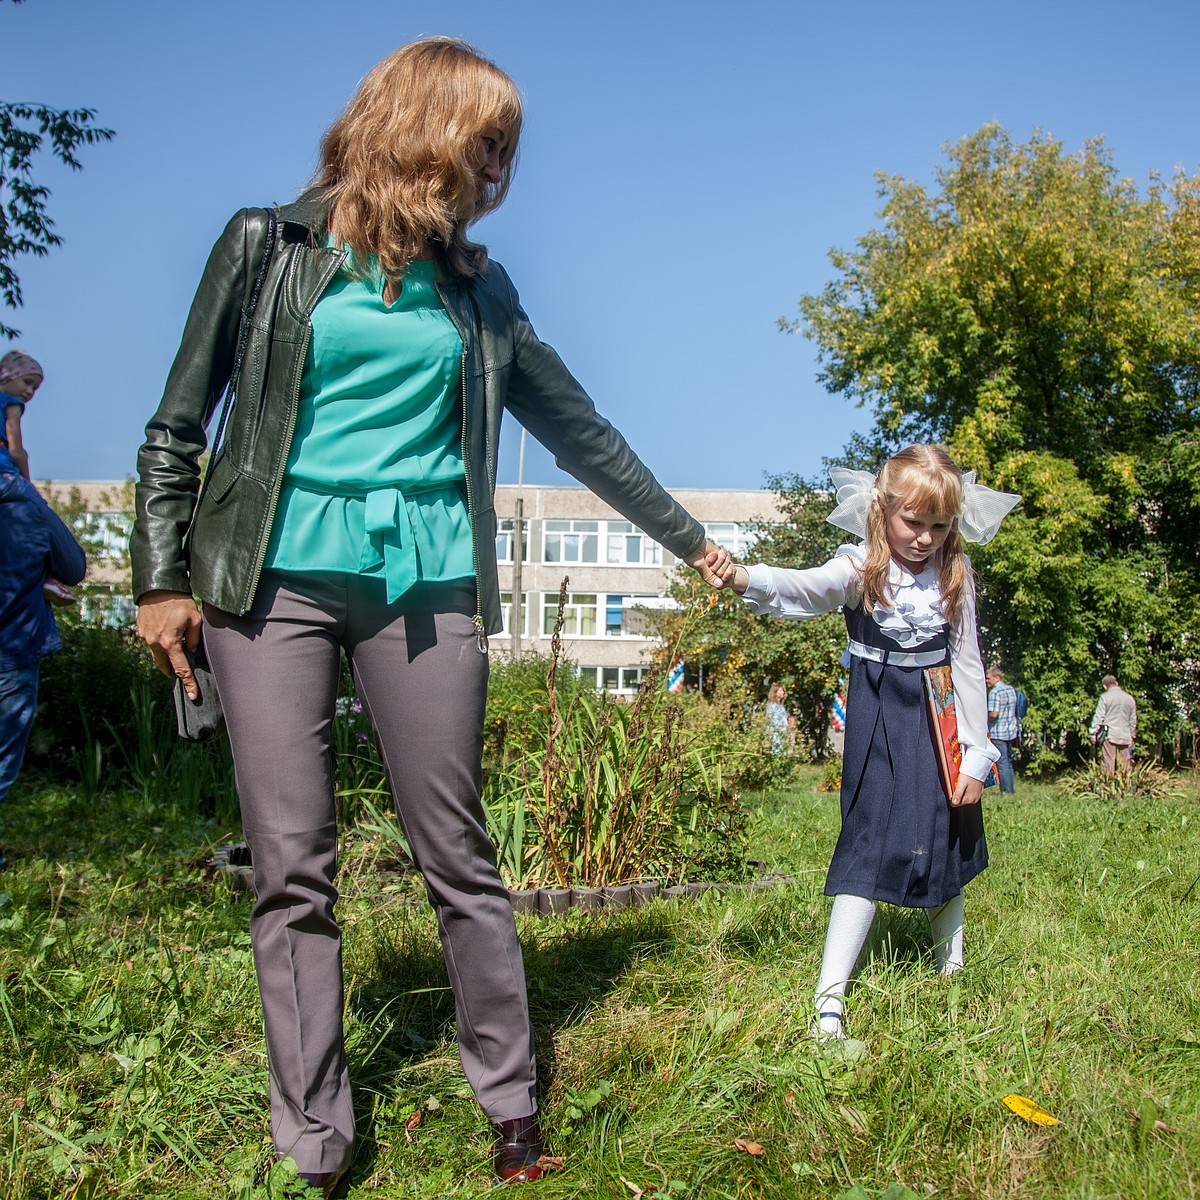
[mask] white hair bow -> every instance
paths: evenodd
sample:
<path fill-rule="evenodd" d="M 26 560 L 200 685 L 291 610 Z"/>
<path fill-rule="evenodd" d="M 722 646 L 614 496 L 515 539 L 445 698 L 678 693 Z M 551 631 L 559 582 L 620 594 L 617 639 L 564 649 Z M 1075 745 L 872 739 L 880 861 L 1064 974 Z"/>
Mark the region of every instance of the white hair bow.
<path fill-rule="evenodd" d="M 967 541 L 984 545 L 995 536 L 1003 519 L 1022 499 L 1019 495 L 1000 492 L 975 483 L 976 471 L 963 472 L 963 509 L 958 515 L 960 532 Z M 875 476 L 869 472 L 833 466 L 829 472 L 836 491 L 837 505 L 827 518 L 828 522 L 861 538 L 866 537 L 866 516 L 870 505 L 878 496 Z"/>

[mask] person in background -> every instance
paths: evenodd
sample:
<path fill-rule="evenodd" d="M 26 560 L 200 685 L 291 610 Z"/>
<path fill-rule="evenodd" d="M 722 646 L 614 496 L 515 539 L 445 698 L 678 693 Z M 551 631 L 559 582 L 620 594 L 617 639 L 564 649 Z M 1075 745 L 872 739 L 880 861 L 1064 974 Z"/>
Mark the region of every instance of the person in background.
<path fill-rule="evenodd" d="M 1005 682 L 1002 668 L 994 663 L 988 667 L 987 674 L 988 693 L 987 697 L 989 738 L 1001 754 L 997 766 L 1000 792 L 1011 794 L 1015 793 L 1015 774 L 1011 750 L 1019 735 L 1019 723 L 1017 709 L 1017 695 L 1015 689 Z"/>
<path fill-rule="evenodd" d="M 82 581 L 87 566 L 84 552 L 66 525 L 5 454 L 0 457 L 0 803 L 4 800 L 21 768 L 34 717 L 41 659 L 62 647 L 55 621 L 42 590 L 49 574 L 73 584 Z M 5 864 L 0 851 L 0 870 Z"/>
<path fill-rule="evenodd" d="M 315 185 L 277 214 L 246 208 L 233 217 L 210 255 L 160 404 L 139 454 L 136 524 L 131 544 L 139 630 L 161 670 L 197 694 L 189 659 L 202 632 L 228 726 L 257 898 L 249 923 L 264 1015 L 275 1153 L 294 1161 L 301 1182 L 331 1197 L 347 1188 L 356 1134 L 343 1032 L 341 934 L 335 915 L 338 832 L 329 758 L 341 656 L 345 652 L 373 727 L 404 832 L 433 904 L 455 1002 L 460 1056 L 467 1080 L 493 1128 L 493 1165 L 500 1180 L 526 1183 L 543 1173 L 534 1049 L 520 944 L 481 805 L 481 757 L 488 672 L 487 637 L 503 628 L 495 549 L 494 491 L 501 418 L 506 410 L 554 453 L 560 465 L 710 581 L 721 554 L 696 520 L 675 502 L 535 331 L 506 272 L 466 231 L 505 199 L 517 157 L 523 106 L 514 80 L 458 38 L 428 38 L 399 49 L 375 67 L 323 139 Z M 266 268 L 225 438 L 214 454 L 202 495 L 199 463 L 218 398 L 232 375 L 242 311 L 263 263 Z M 580 287 L 597 282 L 582 254 Z M 619 333 L 598 332 L 619 353 Z"/>
<path fill-rule="evenodd" d="M 23 351 L 11 350 L 0 359 L 0 403 L 3 407 L 3 427 L 0 431 L 0 449 L 7 451 L 19 473 L 26 479 L 30 479 L 29 462 L 22 438 L 21 422 L 26 404 L 31 400 L 43 381 L 44 373 L 39 363 Z"/>
<path fill-rule="evenodd" d="M 25 408 L 43 382 L 44 372 L 39 363 L 29 355 L 14 349 L 0 358 L 0 403 L 3 407 L 3 428 L 0 432 L 0 464 L 6 451 L 20 475 L 31 481 L 28 454 L 24 445 L 21 423 Z M 43 587 L 45 598 L 54 605 L 66 606 L 75 603 L 75 596 L 57 579 L 48 576 Z"/>
<path fill-rule="evenodd" d="M 785 705 L 786 691 L 780 683 L 773 683 L 768 690 L 768 699 L 765 707 L 766 727 L 772 754 L 781 755 L 787 752 L 789 747 L 789 718 Z"/>
<path fill-rule="evenodd" d="M 1118 769 L 1129 770 L 1132 764 L 1132 745 L 1136 738 L 1137 720 L 1137 705 L 1133 697 L 1121 688 L 1115 676 L 1108 674 L 1102 678 L 1103 691 L 1091 722 L 1090 733 L 1093 740 L 1101 744 L 1104 769 L 1114 775 Z"/>

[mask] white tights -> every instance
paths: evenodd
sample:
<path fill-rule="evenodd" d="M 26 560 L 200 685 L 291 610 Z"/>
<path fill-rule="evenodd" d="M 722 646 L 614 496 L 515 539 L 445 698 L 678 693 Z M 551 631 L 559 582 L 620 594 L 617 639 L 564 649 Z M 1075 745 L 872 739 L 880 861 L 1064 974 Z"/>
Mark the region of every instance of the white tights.
<path fill-rule="evenodd" d="M 876 911 L 875 901 L 848 894 L 839 894 L 834 897 L 815 1000 L 820 1035 L 839 1037 L 844 1036 L 842 1025 L 845 991 L 870 930 Z M 940 974 L 949 975 L 963 967 L 963 897 L 961 893 L 941 906 L 928 911 L 932 932 L 935 959 Z"/>

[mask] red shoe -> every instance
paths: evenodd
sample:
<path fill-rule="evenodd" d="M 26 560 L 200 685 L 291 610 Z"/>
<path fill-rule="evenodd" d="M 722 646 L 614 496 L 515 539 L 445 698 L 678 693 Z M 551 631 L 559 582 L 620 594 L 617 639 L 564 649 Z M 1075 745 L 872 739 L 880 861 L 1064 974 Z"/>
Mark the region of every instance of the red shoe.
<path fill-rule="evenodd" d="M 495 1173 L 502 1182 L 530 1182 L 540 1178 L 544 1171 L 540 1163 L 544 1150 L 544 1144 L 535 1114 L 525 1117 L 494 1123 L 496 1138 L 493 1144 L 493 1158 Z"/>

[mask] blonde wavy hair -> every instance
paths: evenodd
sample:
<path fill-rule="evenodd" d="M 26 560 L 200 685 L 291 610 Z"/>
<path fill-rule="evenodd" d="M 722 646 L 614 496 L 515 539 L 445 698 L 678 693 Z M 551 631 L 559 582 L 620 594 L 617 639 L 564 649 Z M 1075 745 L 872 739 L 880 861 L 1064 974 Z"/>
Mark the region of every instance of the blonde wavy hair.
<path fill-rule="evenodd" d="M 952 624 L 962 602 L 969 566 L 963 552 L 958 518 L 963 504 L 962 472 L 941 447 L 925 444 L 913 444 L 900 451 L 885 463 L 876 480 L 877 496 L 868 508 L 866 522 L 866 555 L 861 574 L 864 609 L 868 612 L 876 605 L 891 606 L 889 579 L 891 551 L 887 538 L 886 523 L 890 514 L 901 507 L 952 519 L 951 529 L 939 553 L 939 582 L 943 611 L 947 621 Z"/>
<path fill-rule="evenodd" d="M 321 166 L 315 182 L 328 190 L 331 203 L 329 229 L 335 243 L 349 245 L 356 270 L 365 273 L 373 256 L 386 279 L 398 281 L 410 263 L 431 249 L 446 269 L 468 278 L 486 270 L 488 251 L 465 237 L 468 225 L 501 205 L 511 183 L 522 122 L 522 102 L 514 81 L 464 40 L 436 36 L 403 46 L 375 66 L 363 81 L 351 102 L 321 140 Z M 493 127 L 507 135 L 500 154 L 500 181 L 479 191 L 478 138 Z"/>

